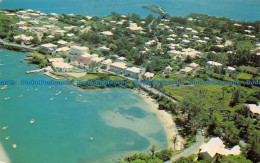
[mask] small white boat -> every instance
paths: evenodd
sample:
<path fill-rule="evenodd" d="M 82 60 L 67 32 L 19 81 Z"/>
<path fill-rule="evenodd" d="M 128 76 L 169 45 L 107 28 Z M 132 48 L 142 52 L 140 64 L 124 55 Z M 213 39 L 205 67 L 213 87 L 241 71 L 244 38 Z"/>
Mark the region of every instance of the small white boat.
<path fill-rule="evenodd" d="M 16 146 L 18 145 L 14 144 L 12 145 L 13 149 L 16 149 L 18 147 Z"/>
<path fill-rule="evenodd" d="M 3 131 L 7 129 L 8 127 L 9 126 L 6 126 L 2 127 L 2 129 Z"/>
<path fill-rule="evenodd" d="M 50 102 L 51 101 L 55 98 L 50 98 Z"/>
<path fill-rule="evenodd" d="M 58 93 L 54 94 L 57 96 L 60 94 Z"/>
<path fill-rule="evenodd" d="M 73 92 L 70 92 L 71 95 Z"/>
<path fill-rule="evenodd" d="M 30 122 L 30 124 L 33 124 L 35 121 L 33 118 Z"/>
<path fill-rule="evenodd" d="M 38 91 L 38 89 L 35 89 L 35 91 Z"/>
<path fill-rule="evenodd" d="M 10 87 L 7 85 L 5 85 L 1 87 L 1 90 L 4 90 Z"/>
<path fill-rule="evenodd" d="M 81 97 L 82 97 L 82 95 L 78 95 Z"/>
<path fill-rule="evenodd" d="M 91 143 L 93 141 L 93 137 L 91 135 L 90 139 Z"/>
<path fill-rule="evenodd" d="M 68 98 L 65 98 L 66 101 Z"/>
<path fill-rule="evenodd" d="M 60 94 L 61 92 L 62 91 L 57 92 Z"/>
<path fill-rule="evenodd" d="M 11 97 L 7 97 L 3 99 L 8 100 L 11 99 L 9 98 Z"/>
<path fill-rule="evenodd" d="M 24 96 L 22 95 L 21 95 L 17 97 L 19 97 L 20 98 Z"/>
<path fill-rule="evenodd" d="M 9 140 L 10 136 L 8 136 L 4 139 L 6 140 Z"/>
<path fill-rule="evenodd" d="M 82 101 L 85 103 L 86 103 L 86 100 Z"/>

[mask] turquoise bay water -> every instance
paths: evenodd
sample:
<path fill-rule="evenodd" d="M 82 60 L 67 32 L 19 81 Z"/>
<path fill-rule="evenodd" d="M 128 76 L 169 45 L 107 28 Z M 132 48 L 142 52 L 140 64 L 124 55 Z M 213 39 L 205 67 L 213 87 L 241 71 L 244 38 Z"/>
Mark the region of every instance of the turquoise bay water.
<path fill-rule="evenodd" d="M 13 9 L 20 8 L 38 10 L 48 13 L 54 12 L 59 13 L 70 13 L 93 16 L 105 16 L 109 14 L 113 11 L 117 12 L 121 14 L 126 14 L 137 13 L 144 17 L 152 12 L 142 8 L 142 4 L 148 4 L 160 6 L 164 8 L 170 15 L 179 16 L 185 16 L 190 13 L 199 13 L 206 14 L 214 16 L 222 16 L 237 20 L 253 21 L 260 20 L 260 0 L 43 0 L 4 0 L 0 1 L 0 8 L 5 9 Z"/>
<path fill-rule="evenodd" d="M 52 89 L 47 86 L 21 86 L 20 80 L 52 80 L 41 73 L 35 74 L 25 74 L 25 71 L 36 69 L 35 65 L 29 65 L 23 60 L 27 54 L 0 49 L 0 63 L 4 61 L 5 65 L 0 65 L 0 80 L 14 80 L 18 83 L 5 90 L 0 90 L 0 127 L 9 126 L 6 131 L 0 130 L 0 142 L 4 147 L 12 162 L 17 163 L 67 163 L 104 162 L 114 162 L 126 155 L 136 152 L 148 152 L 151 145 L 154 144 L 160 149 L 167 148 L 166 136 L 159 120 L 155 114 L 150 111 L 150 106 L 142 100 L 139 95 L 135 94 L 132 90 L 122 89 L 88 90 L 82 90 L 72 86 L 56 86 Z M 12 144 L 17 144 L 17 149 L 12 149 Z M 31 119 L 36 119 L 34 124 L 29 123 Z M 94 141 L 90 142 L 89 137 L 93 135 Z M 10 136 L 9 140 L 5 140 L 6 136 Z M 3 99 L 10 96 L 10 100 Z M 61 91 L 59 95 L 54 94 Z M 51 101 L 48 99 L 55 98 Z"/>

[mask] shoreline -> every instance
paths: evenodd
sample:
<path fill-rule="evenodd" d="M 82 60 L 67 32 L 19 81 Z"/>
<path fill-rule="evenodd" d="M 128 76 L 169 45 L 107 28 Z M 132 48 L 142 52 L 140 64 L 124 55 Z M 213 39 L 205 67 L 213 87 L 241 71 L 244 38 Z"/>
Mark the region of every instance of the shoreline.
<path fill-rule="evenodd" d="M 3 145 L 2 145 L 0 141 L 0 162 L 3 161 L 5 163 L 11 163 L 11 162 L 7 154 L 4 149 Z"/>
<path fill-rule="evenodd" d="M 145 91 L 141 90 L 140 92 L 136 90 L 133 90 L 135 93 L 142 97 L 142 98 L 145 102 L 151 106 L 151 108 L 150 109 L 156 114 L 159 119 L 160 120 L 165 132 L 167 140 L 168 148 L 174 150 L 179 150 L 183 148 L 183 139 L 178 133 L 175 122 L 173 120 L 171 114 L 170 114 L 164 110 L 158 110 L 158 103 L 148 95 Z M 174 143 L 172 142 L 172 138 L 174 137 L 177 136 L 177 140 L 175 146 Z"/>

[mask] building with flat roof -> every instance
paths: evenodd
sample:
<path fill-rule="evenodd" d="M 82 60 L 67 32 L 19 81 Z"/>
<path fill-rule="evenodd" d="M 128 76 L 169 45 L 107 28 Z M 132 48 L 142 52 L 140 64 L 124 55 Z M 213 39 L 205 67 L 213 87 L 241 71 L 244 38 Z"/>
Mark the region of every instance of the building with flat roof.
<path fill-rule="evenodd" d="M 50 54 L 57 49 L 57 45 L 50 43 L 46 43 L 48 44 L 43 44 L 39 46 L 40 49 L 44 49 L 46 52 Z"/>
<path fill-rule="evenodd" d="M 75 46 L 71 46 L 70 49 L 70 54 L 74 55 L 78 55 L 79 56 L 85 54 L 83 53 L 88 53 L 89 52 L 89 48 L 87 47 Z"/>
<path fill-rule="evenodd" d="M 125 74 L 125 71 L 127 68 L 126 64 L 122 62 L 115 62 L 111 64 L 110 67 L 110 71 L 111 71 L 118 74 Z"/>
<path fill-rule="evenodd" d="M 137 67 L 130 67 L 132 68 L 127 68 L 125 71 L 125 75 L 135 79 L 139 79 L 139 77 L 142 71 L 142 69 Z"/>
<path fill-rule="evenodd" d="M 212 61 L 208 61 L 207 64 L 209 64 L 211 66 L 218 66 L 218 67 L 222 66 L 222 64 L 217 62 Z"/>

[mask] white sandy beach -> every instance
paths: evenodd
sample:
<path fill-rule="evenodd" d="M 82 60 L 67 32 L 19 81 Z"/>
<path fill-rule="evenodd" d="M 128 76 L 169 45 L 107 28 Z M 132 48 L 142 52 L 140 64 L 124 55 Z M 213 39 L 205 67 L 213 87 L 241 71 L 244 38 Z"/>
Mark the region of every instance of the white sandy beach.
<path fill-rule="evenodd" d="M 9 160 L 8 156 L 5 151 L 1 143 L 0 144 L 0 163 L 2 162 L 7 163 L 11 163 L 10 158 Z"/>
<path fill-rule="evenodd" d="M 158 110 L 158 105 L 156 101 L 150 97 L 149 97 L 147 93 L 143 91 L 142 90 L 140 94 L 138 91 L 134 91 L 137 93 L 144 99 L 144 101 L 150 105 L 153 112 L 156 113 L 161 122 L 163 126 L 167 137 L 168 147 L 169 149 L 178 150 L 182 149 L 183 147 L 183 140 L 181 136 L 180 137 L 176 128 L 176 125 L 172 119 L 171 114 L 170 114 L 163 110 Z M 177 135 L 177 141 L 175 145 L 175 147 L 172 139 L 174 137 L 176 137 Z"/>

